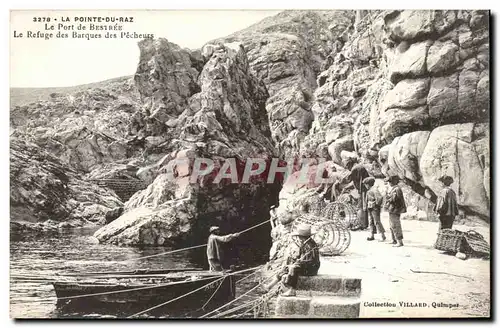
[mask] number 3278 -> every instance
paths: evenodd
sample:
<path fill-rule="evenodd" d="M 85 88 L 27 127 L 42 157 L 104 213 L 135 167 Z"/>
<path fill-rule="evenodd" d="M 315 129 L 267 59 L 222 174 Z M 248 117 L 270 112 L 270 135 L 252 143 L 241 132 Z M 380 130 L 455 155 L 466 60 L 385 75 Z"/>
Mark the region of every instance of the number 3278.
<path fill-rule="evenodd" d="M 51 21 L 50 17 L 33 17 L 33 22 L 49 22 Z"/>

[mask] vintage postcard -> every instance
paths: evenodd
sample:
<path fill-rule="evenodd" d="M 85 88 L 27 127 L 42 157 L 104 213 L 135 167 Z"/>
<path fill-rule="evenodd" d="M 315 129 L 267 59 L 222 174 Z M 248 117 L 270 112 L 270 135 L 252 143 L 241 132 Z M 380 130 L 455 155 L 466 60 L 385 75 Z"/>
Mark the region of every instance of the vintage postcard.
<path fill-rule="evenodd" d="M 10 10 L 10 317 L 18 318 L 168 319 L 172 318 L 233 319 L 477 318 L 491 318 L 490 211 L 490 14 L 489 10 Z"/>

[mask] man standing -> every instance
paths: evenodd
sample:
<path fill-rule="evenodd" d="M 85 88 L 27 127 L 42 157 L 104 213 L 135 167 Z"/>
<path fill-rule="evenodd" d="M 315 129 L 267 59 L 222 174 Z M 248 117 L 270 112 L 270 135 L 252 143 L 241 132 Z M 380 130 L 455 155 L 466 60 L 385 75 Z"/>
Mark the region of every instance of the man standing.
<path fill-rule="evenodd" d="M 210 229 L 210 235 L 207 242 L 207 257 L 210 271 L 223 271 L 222 263 L 224 258 L 223 257 L 223 253 L 220 244 L 229 242 L 240 235 L 240 233 L 231 234 L 223 236 L 220 236 L 220 228 L 217 226 L 212 226 Z"/>
<path fill-rule="evenodd" d="M 363 164 L 357 163 L 357 159 L 353 157 L 349 157 L 346 161 L 346 167 L 350 172 L 348 179 L 351 181 L 358 192 L 360 197 L 358 203 L 358 208 L 357 217 L 360 224 L 360 229 L 366 229 L 368 226 L 368 219 L 366 210 L 364 210 L 364 202 L 366 190 L 362 183 L 364 179 L 370 176 L 369 172 L 367 170 Z"/>
<path fill-rule="evenodd" d="M 394 247 L 403 247 L 403 235 L 400 218 L 401 214 L 406 212 L 406 205 L 402 191 L 398 184 L 400 180 L 399 176 L 395 175 L 390 175 L 386 180 L 390 185 L 390 189 L 387 195 L 385 207 L 389 211 L 390 227 L 392 239 L 391 244 L 394 244 Z"/>
<path fill-rule="evenodd" d="M 454 181 L 452 177 L 447 175 L 442 175 L 438 180 L 442 182 L 444 186 L 444 188 L 441 192 L 437 200 L 434 210 L 439 216 L 440 223 L 439 226 L 439 230 L 446 229 L 451 229 L 455 218 L 459 214 L 458 209 L 457 197 L 456 194 L 450 186 Z"/>
<path fill-rule="evenodd" d="M 370 230 L 370 236 L 366 239 L 369 241 L 374 241 L 374 236 L 377 232 L 380 233 L 382 242 L 386 240 L 385 234 L 385 230 L 381 222 L 380 216 L 383 198 L 375 187 L 375 178 L 371 177 L 363 179 L 363 183 L 369 191 L 366 192 L 366 196 L 364 204 L 368 213 Z"/>

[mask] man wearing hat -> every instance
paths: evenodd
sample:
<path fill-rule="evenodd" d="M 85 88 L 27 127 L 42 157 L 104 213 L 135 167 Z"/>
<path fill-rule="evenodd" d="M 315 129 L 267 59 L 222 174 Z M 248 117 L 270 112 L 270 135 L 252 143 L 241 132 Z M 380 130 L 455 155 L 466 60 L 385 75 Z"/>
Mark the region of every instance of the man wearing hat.
<path fill-rule="evenodd" d="M 370 236 L 366 239 L 369 241 L 374 241 L 374 236 L 377 232 L 381 234 L 381 241 L 386 241 L 385 230 L 381 222 L 380 214 L 382 205 L 383 198 L 378 191 L 374 186 L 375 182 L 375 178 L 371 177 L 363 179 L 363 184 L 367 187 L 366 198 L 364 204 L 368 213 L 370 230 Z"/>
<path fill-rule="evenodd" d="M 363 203 L 365 198 L 366 190 L 362 183 L 364 179 L 370 176 L 369 172 L 364 165 L 358 162 L 357 158 L 353 157 L 348 157 L 345 164 L 350 173 L 347 179 L 352 182 L 354 186 L 357 190 L 360 196 L 358 203 L 358 208 L 357 217 L 360 224 L 360 228 L 364 229 L 368 227 L 368 221 L 367 212 L 363 208 L 365 207 Z"/>
<path fill-rule="evenodd" d="M 316 276 L 320 266 L 319 248 L 315 241 L 312 239 L 311 226 L 307 224 L 300 224 L 295 231 L 291 235 L 295 242 L 288 246 L 286 264 L 283 268 L 277 275 L 272 282 L 264 287 L 268 290 L 281 281 L 284 288 L 283 296 L 295 296 L 296 292 L 295 289 L 300 275 L 305 276 Z"/>
<path fill-rule="evenodd" d="M 231 234 L 223 236 L 220 236 L 220 228 L 217 226 L 212 226 L 210 229 L 210 235 L 207 242 L 207 257 L 210 271 L 223 271 L 222 263 L 223 261 L 223 253 L 221 247 L 221 243 L 225 243 L 229 242 L 240 235 L 240 233 Z"/>
<path fill-rule="evenodd" d="M 435 205 L 434 210 L 439 216 L 440 223 L 439 230 L 444 229 L 451 229 L 455 218 L 459 214 L 458 209 L 458 205 L 456 193 L 454 191 L 450 186 L 454 181 L 452 177 L 447 175 L 444 175 L 437 179 L 443 183 L 444 187 L 439 196 Z"/>
<path fill-rule="evenodd" d="M 394 244 L 395 247 L 399 247 L 403 246 L 403 235 L 400 218 L 401 214 L 406 212 L 406 205 L 402 191 L 398 184 L 400 180 L 399 176 L 395 175 L 390 175 L 386 180 L 390 185 L 390 189 L 387 195 L 386 200 L 385 207 L 389 213 L 390 225 L 391 234 L 392 238 L 391 244 Z"/>

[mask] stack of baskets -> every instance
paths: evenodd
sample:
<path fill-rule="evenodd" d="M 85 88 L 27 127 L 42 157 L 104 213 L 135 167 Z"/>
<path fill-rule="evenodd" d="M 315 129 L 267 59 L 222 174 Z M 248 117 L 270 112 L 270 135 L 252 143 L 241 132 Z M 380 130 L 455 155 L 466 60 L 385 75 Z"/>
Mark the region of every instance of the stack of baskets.
<path fill-rule="evenodd" d="M 438 232 L 438 237 L 434 246 L 438 250 L 455 253 L 460 252 L 475 257 L 489 257 L 490 252 L 488 243 L 487 243 L 482 235 L 473 230 L 467 232 L 451 229 L 444 229 Z"/>

